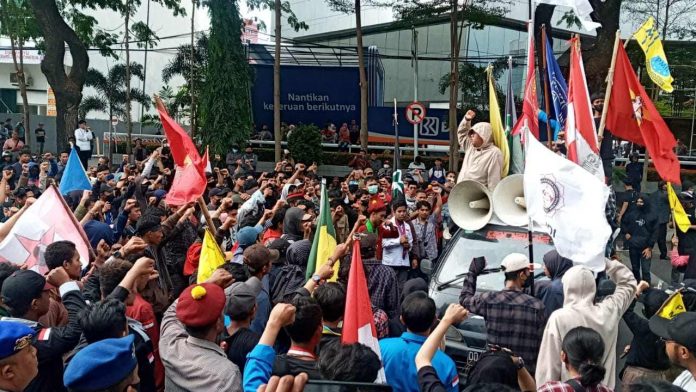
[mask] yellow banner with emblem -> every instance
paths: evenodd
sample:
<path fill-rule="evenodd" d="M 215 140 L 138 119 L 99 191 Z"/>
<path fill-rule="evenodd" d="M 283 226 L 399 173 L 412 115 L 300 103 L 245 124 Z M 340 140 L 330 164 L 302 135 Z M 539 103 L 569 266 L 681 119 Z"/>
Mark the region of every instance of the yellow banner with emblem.
<path fill-rule="evenodd" d="M 644 52 L 646 57 L 646 65 L 647 71 L 652 81 L 662 89 L 667 92 L 673 92 L 672 84 L 673 78 L 670 73 L 668 64 L 655 22 L 655 20 L 651 15 L 634 34 L 635 38 Z"/>

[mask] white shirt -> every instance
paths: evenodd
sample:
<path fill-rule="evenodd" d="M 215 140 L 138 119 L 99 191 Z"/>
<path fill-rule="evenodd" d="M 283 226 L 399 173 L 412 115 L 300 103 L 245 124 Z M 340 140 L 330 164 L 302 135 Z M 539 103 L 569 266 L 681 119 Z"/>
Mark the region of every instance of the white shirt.
<path fill-rule="evenodd" d="M 91 151 L 91 146 L 90 142 L 93 138 L 93 134 L 90 130 L 78 128 L 74 131 L 74 135 L 76 140 L 76 144 L 80 149 L 82 151 Z"/>
<path fill-rule="evenodd" d="M 696 391 L 696 381 L 693 375 L 688 371 L 690 370 L 685 370 L 674 380 L 673 385 L 677 386 L 683 389 L 688 392 Z"/>
<path fill-rule="evenodd" d="M 404 249 L 400 242 L 400 237 L 395 238 L 383 238 L 382 241 L 383 252 L 382 259 L 382 264 L 390 266 L 411 266 L 409 255 L 409 252 Z M 413 239 L 414 237 L 410 225 L 406 222 L 402 222 L 399 226 L 396 222 L 395 218 L 393 218 L 389 221 L 399 230 L 400 236 L 406 236 L 408 239 L 409 245 L 413 246 Z"/>

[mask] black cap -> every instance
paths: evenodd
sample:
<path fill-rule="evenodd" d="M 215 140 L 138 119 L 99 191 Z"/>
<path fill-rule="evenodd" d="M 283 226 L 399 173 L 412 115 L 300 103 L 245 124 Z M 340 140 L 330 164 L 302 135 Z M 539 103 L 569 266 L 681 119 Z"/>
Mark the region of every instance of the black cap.
<path fill-rule="evenodd" d="M 257 181 L 253 179 L 247 179 L 244 184 L 243 189 L 244 187 L 244 191 L 248 191 L 259 187 L 259 185 Z"/>
<path fill-rule="evenodd" d="M 44 289 L 50 288 L 43 276 L 36 272 L 31 270 L 18 270 L 11 275 L 3 282 L 1 294 L 4 304 L 12 308 L 19 309 L 26 309 L 33 300 L 40 297 Z"/>
<path fill-rule="evenodd" d="M 673 341 L 687 348 L 691 353 L 696 353 L 696 332 L 693 328 L 696 323 L 696 312 L 683 312 L 678 314 L 671 319 L 666 319 L 655 315 L 649 320 L 649 325 L 652 332 L 664 339 Z"/>

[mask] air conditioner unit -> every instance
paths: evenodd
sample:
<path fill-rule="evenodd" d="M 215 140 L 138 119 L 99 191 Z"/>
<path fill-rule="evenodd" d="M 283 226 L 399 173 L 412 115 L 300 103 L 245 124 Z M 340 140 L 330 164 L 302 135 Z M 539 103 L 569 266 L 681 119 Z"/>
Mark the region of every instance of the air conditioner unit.
<path fill-rule="evenodd" d="M 10 73 L 10 84 L 14 86 L 19 86 L 19 79 L 17 75 L 17 73 Z M 25 78 L 25 83 L 27 87 L 32 86 L 33 82 L 33 78 L 32 77 L 29 73 L 25 72 L 24 74 Z"/>

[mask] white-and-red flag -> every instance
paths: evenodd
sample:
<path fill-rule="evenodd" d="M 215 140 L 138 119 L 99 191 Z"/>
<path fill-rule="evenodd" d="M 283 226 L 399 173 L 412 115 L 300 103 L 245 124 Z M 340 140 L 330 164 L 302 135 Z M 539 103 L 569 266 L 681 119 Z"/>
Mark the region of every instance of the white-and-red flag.
<path fill-rule="evenodd" d="M 568 92 L 567 117 L 565 128 L 565 132 L 568 152 L 566 157 L 591 173 L 603 183 L 605 182 L 605 175 L 599 154 L 596 130 L 591 105 L 580 48 L 579 38 L 575 37 L 570 40 L 571 46 L 570 72 Z"/>
<path fill-rule="evenodd" d="M 535 67 L 534 44 L 534 36 L 533 21 L 528 21 L 528 44 L 527 67 L 527 73 L 524 92 L 522 114 L 518 119 L 513 128 L 512 135 L 522 134 L 523 138 L 525 134 L 521 132 L 525 125 L 529 128 L 531 132 L 535 137 L 539 138 L 539 129 L 538 112 L 539 108 L 537 94 Z"/>
<path fill-rule="evenodd" d="M 376 329 L 374 323 L 371 301 L 369 294 L 360 251 L 360 241 L 353 241 L 353 249 L 346 296 L 346 303 L 343 323 L 342 338 L 342 344 L 361 343 L 371 348 L 381 360 L 381 356 Z M 387 382 L 381 369 L 378 378 L 375 382 Z"/>
<path fill-rule="evenodd" d="M 55 241 L 66 240 L 75 243 L 83 267 L 88 266 L 90 255 L 90 245 L 84 232 L 73 214 L 67 207 L 57 189 L 51 186 L 30 206 L 22 214 L 14 224 L 5 238 L 0 243 L 0 262 L 8 262 L 20 265 L 25 265 L 29 268 L 38 272 L 43 273 L 48 270 L 43 257 L 46 247 Z"/>

